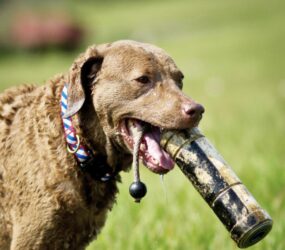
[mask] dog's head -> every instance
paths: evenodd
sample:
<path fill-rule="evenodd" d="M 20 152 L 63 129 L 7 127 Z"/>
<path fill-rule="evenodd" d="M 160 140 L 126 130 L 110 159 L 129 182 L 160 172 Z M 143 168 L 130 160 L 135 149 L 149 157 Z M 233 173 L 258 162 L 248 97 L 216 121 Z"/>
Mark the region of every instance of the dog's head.
<path fill-rule="evenodd" d="M 70 71 L 68 108 L 68 116 L 73 115 L 81 110 L 85 102 L 91 105 L 109 143 L 113 148 L 112 152 L 116 154 L 120 153 L 131 160 L 134 140 L 131 132 L 133 127 L 143 126 L 145 131 L 140 148 L 140 156 L 147 167 L 157 173 L 164 173 L 172 169 L 174 165 L 168 154 L 161 149 L 159 145 L 161 129 L 183 129 L 197 126 L 205 109 L 185 95 L 181 90 L 183 85 L 183 75 L 174 62 L 163 50 L 152 45 L 130 41 L 118 41 L 118 42 L 91 47 L 75 61 Z"/>

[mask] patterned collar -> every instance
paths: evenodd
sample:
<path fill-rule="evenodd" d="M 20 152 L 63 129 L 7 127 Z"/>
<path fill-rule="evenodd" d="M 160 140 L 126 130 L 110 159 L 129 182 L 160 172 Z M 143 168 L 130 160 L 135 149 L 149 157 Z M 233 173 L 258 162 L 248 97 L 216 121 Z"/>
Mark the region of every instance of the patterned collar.
<path fill-rule="evenodd" d="M 87 146 L 82 143 L 79 135 L 77 134 L 72 121 L 72 117 L 65 118 L 64 115 L 66 114 L 68 107 L 68 84 L 65 84 L 62 91 L 61 98 L 61 113 L 64 131 L 65 136 L 67 144 L 67 151 L 72 154 L 73 154 L 77 161 L 82 171 L 89 173 L 92 177 L 94 179 L 98 181 L 106 182 L 114 179 L 116 176 L 111 167 L 107 164 L 107 160 L 105 156 L 98 154 L 93 154 L 87 147 Z"/>

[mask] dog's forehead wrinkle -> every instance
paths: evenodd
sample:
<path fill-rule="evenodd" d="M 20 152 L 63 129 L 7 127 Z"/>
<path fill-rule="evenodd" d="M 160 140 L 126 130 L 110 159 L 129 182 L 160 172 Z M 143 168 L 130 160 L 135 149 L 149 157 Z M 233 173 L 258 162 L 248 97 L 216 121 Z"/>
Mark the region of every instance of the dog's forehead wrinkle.
<path fill-rule="evenodd" d="M 166 55 L 168 54 L 162 49 L 156 46 L 151 44 L 134 41 L 128 40 L 120 40 L 122 41 L 118 41 L 112 44 L 115 47 L 129 47 L 142 49 L 146 51 L 158 54 L 158 53 Z"/>
<path fill-rule="evenodd" d="M 108 53 L 106 53 L 104 65 L 108 65 L 108 67 L 112 70 L 118 71 L 124 69 L 124 72 L 130 71 L 134 68 L 140 69 L 142 72 L 146 69 L 151 69 L 156 67 L 161 69 L 161 71 L 166 69 L 165 66 L 169 66 L 167 70 L 170 68 L 177 67 L 172 59 L 166 52 L 159 48 L 152 45 L 130 41 L 120 41 L 115 43 L 109 47 Z"/>
<path fill-rule="evenodd" d="M 78 60 L 83 60 L 92 56 L 99 56 L 104 57 L 104 59 L 108 60 L 108 65 L 112 65 L 112 62 L 116 62 L 120 58 L 125 63 L 130 64 L 131 67 L 132 62 L 132 58 L 134 58 L 136 62 L 140 62 L 142 64 L 148 61 L 162 66 L 169 65 L 172 67 L 176 67 L 176 66 L 172 58 L 162 49 L 158 47 L 151 44 L 138 42 L 130 40 L 121 40 L 117 42 L 90 46 L 85 53 L 85 54 L 80 56 Z M 125 60 L 127 56 L 128 60 Z M 111 60 L 106 59 L 110 58 Z"/>

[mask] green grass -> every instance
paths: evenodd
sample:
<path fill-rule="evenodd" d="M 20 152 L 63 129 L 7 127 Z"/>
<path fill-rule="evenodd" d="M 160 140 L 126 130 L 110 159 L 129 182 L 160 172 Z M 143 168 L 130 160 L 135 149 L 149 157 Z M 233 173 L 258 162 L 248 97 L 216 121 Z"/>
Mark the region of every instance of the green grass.
<path fill-rule="evenodd" d="M 284 12 L 285 2 L 281 0 L 265 1 L 256 0 L 248 1 L 205 0 L 201 1 L 169 1 L 136 2 L 132 1 L 96 3 L 89 1 L 85 3 L 73 2 L 68 7 L 74 14 L 89 30 L 88 43 L 98 43 L 128 38 L 154 43 L 168 51 L 185 73 L 185 91 L 195 99 L 204 104 L 206 111 L 201 127 L 206 135 L 214 144 L 259 202 L 271 215 L 275 222 L 272 232 L 260 243 L 252 247 L 253 250 L 285 250 L 285 173 L 284 169 L 285 155 L 285 32 L 284 28 L 285 18 Z M 98 238 L 88 249 L 143 250 L 149 249 L 162 250 L 182 250 L 187 249 L 200 250 L 224 250 L 237 249 L 225 229 L 192 186 L 177 168 L 166 176 L 162 184 L 160 177 L 142 169 L 142 178 L 148 187 L 148 193 L 140 205 L 134 203 L 128 193 L 128 187 L 132 180 L 132 173 L 123 174 L 123 182 L 120 186 L 118 201 L 108 219 L 106 225 Z M 54 74 L 66 70 L 76 54 L 68 54 L 53 52 L 47 54 L 22 54 L 0 57 L 1 89 L 24 82 L 42 82 Z"/>

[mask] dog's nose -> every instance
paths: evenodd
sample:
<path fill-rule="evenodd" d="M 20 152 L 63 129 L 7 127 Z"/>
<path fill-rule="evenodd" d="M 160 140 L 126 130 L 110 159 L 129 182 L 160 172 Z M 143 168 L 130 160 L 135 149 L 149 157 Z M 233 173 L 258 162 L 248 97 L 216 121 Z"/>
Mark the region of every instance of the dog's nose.
<path fill-rule="evenodd" d="M 188 116 L 191 119 L 195 121 L 200 119 L 202 115 L 205 111 L 204 107 L 200 104 L 196 103 L 188 103 L 183 106 L 183 110 L 184 114 Z"/>

